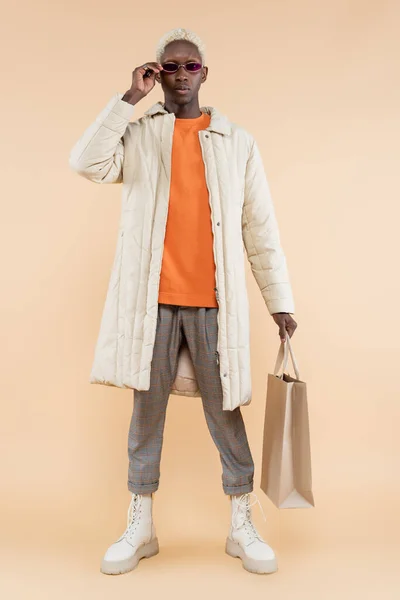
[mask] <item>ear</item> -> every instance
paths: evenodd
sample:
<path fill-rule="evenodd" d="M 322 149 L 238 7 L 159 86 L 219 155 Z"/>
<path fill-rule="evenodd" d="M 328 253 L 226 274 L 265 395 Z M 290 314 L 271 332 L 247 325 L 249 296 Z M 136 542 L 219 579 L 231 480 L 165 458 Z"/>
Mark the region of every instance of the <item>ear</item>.
<path fill-rule="evenodd" d="M 205 66 L 203 68 L 201 81 L 202 83 L 206 81 L 208 74 L 208 68 L 209 67 Z"/>
<path fill-rule="evenodd" d="M 160 75 L 161 74 L 157 73 L 155 75 L 155 80 L 159 83 L 161 83 L 161 80 Z"/>

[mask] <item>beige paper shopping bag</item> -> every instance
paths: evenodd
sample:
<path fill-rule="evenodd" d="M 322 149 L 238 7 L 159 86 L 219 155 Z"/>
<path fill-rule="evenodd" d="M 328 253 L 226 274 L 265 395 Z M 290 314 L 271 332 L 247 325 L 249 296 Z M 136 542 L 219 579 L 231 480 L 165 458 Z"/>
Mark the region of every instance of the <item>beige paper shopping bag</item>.
<path fill-rule="evenodd" d="M 285 342 L 281 342 L 273 374 L 268 373 L 264 427 L 261 478 L 260 486 L 277 508 L 307 508 L 315 506 L 312 489 L 310 437 L 306 382 L 300 380 L 299 372 L 288 333 Z M 292 377 L 286 372 L 289 350 L 296 377 Z M 282 375 L 277 374 L 283 361 Z"/>

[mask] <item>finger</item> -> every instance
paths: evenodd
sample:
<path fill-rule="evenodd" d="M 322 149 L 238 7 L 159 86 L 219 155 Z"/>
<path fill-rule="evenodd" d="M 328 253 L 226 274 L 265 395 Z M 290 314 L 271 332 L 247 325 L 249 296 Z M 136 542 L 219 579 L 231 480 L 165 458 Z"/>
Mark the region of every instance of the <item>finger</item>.
<path fill-rule="evenodd" d="M 148 72 L 150 72 L 150 76 L 154 76 L 154 74 L 159 72 L 160 71 L 156 68 L 150 67 L 152 68 L 142 66 L 138 68 L 139 72 L 143 75 Z"/>
<path fill-rule="evenodd" d="M 138 68 L 147 71 L 149 66 L 153 71 L 158 72 L 159 72 L 164 69 L 162 67 L 159 63 L 153 62 L 148 62 Z"/>

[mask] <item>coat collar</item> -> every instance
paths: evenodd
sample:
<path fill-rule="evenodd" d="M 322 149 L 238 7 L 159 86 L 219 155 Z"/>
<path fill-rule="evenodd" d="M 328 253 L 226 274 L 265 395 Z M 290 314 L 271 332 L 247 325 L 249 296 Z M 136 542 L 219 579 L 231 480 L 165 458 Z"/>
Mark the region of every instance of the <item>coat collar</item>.
<path fill-rule="evenodd" d="M 216 108 L 209 106 L 200 107 L 201 112 L 206 113 L 211 115 L 210 125 L 205 129 L 212 131 L 223 134 L 231 134 L 231 126 L 230 122 L 227 117 L 220 113 Z M 153 116 L 160 113 L 163 114 L 170 114 L 165 108 L 165 104 L 160 101 L 151 106 L 144 114 L 146 115 Z"/>

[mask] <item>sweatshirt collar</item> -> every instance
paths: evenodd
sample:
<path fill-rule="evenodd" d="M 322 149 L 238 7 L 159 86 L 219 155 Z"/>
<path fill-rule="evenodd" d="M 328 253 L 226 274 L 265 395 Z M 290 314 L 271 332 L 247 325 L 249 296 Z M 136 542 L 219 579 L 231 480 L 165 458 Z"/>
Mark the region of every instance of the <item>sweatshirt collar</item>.
<path fill-rule="evenodd" d="M 223 134 L 231 134 L 231 125 L 228 119 L 214 107 L 208 106 L 203 106 L 199 108 L 201 112 L 209 114 L 211 117 L 210 123 L 206 130 L 213 131 Z M 166 110 L 163 102 L 159 101 L 151 106 L 144 114 L 146 115 L 153 116 L 157 114 L 171 114 Z"/>

